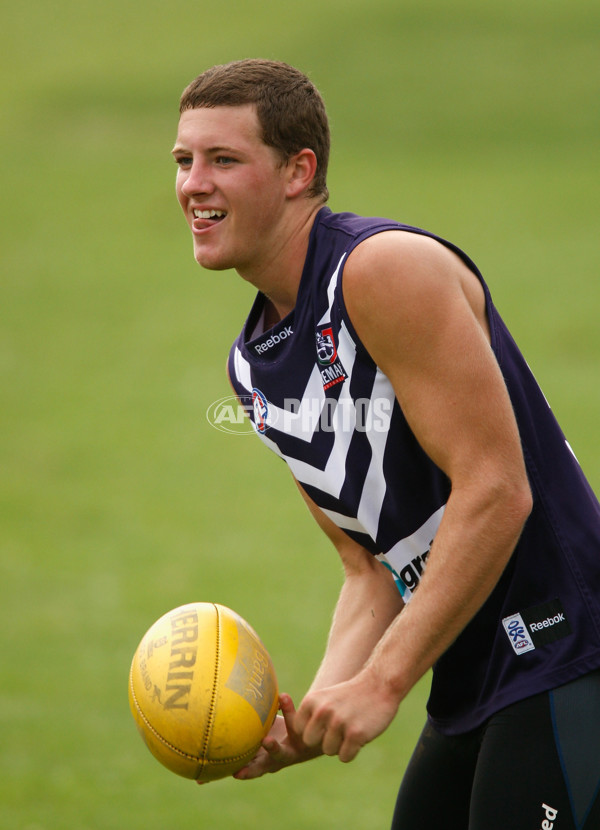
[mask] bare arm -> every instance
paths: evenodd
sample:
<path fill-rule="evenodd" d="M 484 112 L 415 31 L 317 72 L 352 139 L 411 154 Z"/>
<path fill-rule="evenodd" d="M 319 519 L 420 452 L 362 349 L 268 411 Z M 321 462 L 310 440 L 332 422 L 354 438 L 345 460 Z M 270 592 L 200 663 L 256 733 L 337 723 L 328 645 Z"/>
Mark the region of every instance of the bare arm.
<path fill-rule="evenodd" d="M 327 517 L 298 485 L 301 493 L 312 515 L 337 550 L 344 568 L 344 580 L 334 614 L 324 658 L 309 691 L 314 691 L 336 685 L 350 679 L 362 669 L 391 622 L 400 612 L 404 605 L 390 571 L 364 548 L 356 543 Z M 323 750 L 320 745 L 308 746 L 294 727 L 295 708 L 289 695 L 282 695 L 280 701 L 282 716 L 278 717 L 262 748 L 250 764 L 235 775 L 241 779 L 251 779 L 287 766 L 308 760 L 322 754 Z"/>
<path fill-rule="evenodd" d="M 353 759 L 362 745 L 387 728 L 404 696 L 450 645 L 487 598 L 508 562 L 530 509 L 531 499 L 516 423 L 502 375 L 489 344 L 481 286 L 462 262 L 438 243 L 423 237 L 395 232 L 375 236 L 359 246 L 348 260 L 344 280 L 345 302 L 357 332 L 377 364 L 389 378 L 411 428 L 423 448 L 451 480 L 451 494 L 429 558 L 425 574 L 410 604 L 392 623 L 375 648 L 366 666 L 353 678 L 335 687 L 313 691 L 302 702 L 293 725 L 308 745 L 320 745 L 327 754 L 337 754 L 345 761 Z M 377 712 L 364 704 L 377 695 Z"/>
<path fill-rule="evenodd" d="M 389 625 L 403 608 L 403 602 L 390 571 L 367 550 L 355 542 L 332 522 L 299 487 L 305 501 L 316 521 L 334 545 L 341 559 L 344 570 L 344 581 L 334 614 L 325 655 L 322 663 L 311 686 L 311 691 L 336 684 L 353 677 L 364 665 Z"/>

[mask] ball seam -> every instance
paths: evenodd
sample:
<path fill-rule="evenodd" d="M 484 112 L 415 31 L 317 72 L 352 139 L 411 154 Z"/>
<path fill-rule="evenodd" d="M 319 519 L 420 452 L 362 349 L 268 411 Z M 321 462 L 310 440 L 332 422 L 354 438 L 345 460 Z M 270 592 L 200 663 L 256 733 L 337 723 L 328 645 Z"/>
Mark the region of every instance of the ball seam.
<path fill-rule="evenodd" d="M 145 715 L 135 692 L 133 681 L 133 675 L 131 671 L 130 676 L 130 690 L 138 713 L 147 727 L 158 740 L 172 751 L 186 759 L 194 761 L 203 760 L 185 752 L 169 742 L 159 733 Z"/>
<path fill-rule="evenodd" d="M 208 752 L 215 719 L 216 703 L 218 693 L 221 655 L 221 616 L 219 606 L 213 603 L 216 615 L 215 636 L 215 648 L 216 652 L 215 659 L 215 667 L 213 679 L 213 686 L 206 727 L 202 749 L 202 758 L 205 762 Z"/>
<path fill-rule="evenodd" d="M 165 746 L 181 757 L 197 763 L 206 762 L 205 754 L 201 756 L 194 755 L 185 752 L 165 739 L 156 729 L 147 718 L 142 709 L 134 688 L 132 671 L 130 673 L 130 687 L 133 700 L 135 704 L 136 710 L 146 726 L 153 735 Z M 210 759 L 207 763 L 214 764 L 227 764 L 249 757 L 253 757 L 260 743 L 256 747 L 241 754 L 220 759 Z"/>

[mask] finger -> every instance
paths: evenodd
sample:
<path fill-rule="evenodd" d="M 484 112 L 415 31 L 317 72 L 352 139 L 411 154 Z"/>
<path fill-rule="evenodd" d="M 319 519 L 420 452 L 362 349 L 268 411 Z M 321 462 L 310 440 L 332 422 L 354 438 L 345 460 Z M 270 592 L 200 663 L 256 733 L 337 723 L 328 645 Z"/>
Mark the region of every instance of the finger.
<path fill-rule="evenodd" d="M 265 738 L 260 751 L 250 763 L 233 775 L 235 779 L 242 780 L 248 780 L 260 777 L 267 773 L 273 773 L 290 764 L 296 762 L 296 752 L 288 746 L 278 741 L 274 738 Z"/>
<path fill-rule="evenodd" d="M 294 719 L 294 728 L 300 734 L 305 745 L 314 748 L 320 746 L 324 736 L 332 721 L 333 714 L 330 709 L 329 705 L 325 704 L 318 705 L 317 701 L 310 694 L 302 702 L 298 710 Z"/>
<path fill-rule="evenodd" d="M 310 747 L 315 747 L 320 746 L 327 731 L 328 725 L 326 712 L 320 716 L 315 714 L 309 719 L 302 733 L 302 739 L 305 744 Z"/>
<path fill-rule="evenodd" d="M 262 746 L 267 753 L 272 756 L 276 756 L 281 750 L 281 744 L 275 738 L 267 736 L 262 742 Z"/>
<path fill-rule="evenodd" d="M 281 693 L 279 697 L 279 708 L 285 718 L 286 713 L 295 713 L 295 707 L 291 696 L 285 693 Z"/>
<path fill-rule="evenodd" d="M 298 735 L 303 735 L 307 725 L 312 715 L 312 707 L 305 697 L 292 719 L 292 730 Z"/>
<path fill-rule="evenodd" d="M 300 733 L 296 729 L 295 725 L 296 711 L 292 698 L 286 694 L 281 694 L 279 700 L 280 706 L 280 710 L 283 716 L 287 732 L 296 736 L 299 737 Z"/>
<path fill-rule="evenodd" d="M 363 746 L 364 746 L 364 742 L 357 739 L 354 739 L 346 737 L 342 742 L 338 754 L 340 762 L 348 763 L 354 760 Z"/>
<path fill-rule="evenodd" d="M 324 754 L 330 756 L 338 755 L 342 746 L 344 738 L 343 730 L 341 726 L 337 728 L 330 726 L 323 737 L 322 748 Z"/>
<path fill-rule="evenodd" d="M 260 749 L 256 756 L 245 766 L 232 775 L 236 780 L 249 780 L 260 777 L 267 771 L 264 764 L 264 759 L 265 753 Z"/>

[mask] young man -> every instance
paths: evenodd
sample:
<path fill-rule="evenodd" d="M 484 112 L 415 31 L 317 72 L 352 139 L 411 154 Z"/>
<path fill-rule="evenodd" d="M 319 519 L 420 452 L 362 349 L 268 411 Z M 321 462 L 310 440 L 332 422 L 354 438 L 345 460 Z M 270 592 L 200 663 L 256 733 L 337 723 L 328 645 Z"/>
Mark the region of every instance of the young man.
<path fill-rule="evenodd" d="M 525 362 L 501 320 L 478 269 L 460 249 L 424 231 L 387 220 L 332 213 L 325 205 L 329 134 L 324 106 L 316 89 L 302 73 L 282 63 L 249 60 L 209 69 L 184 90 L 174 156 L 178 165 L 177 195 L 191 230 L 196 261 L 208 270 L 234 269 L 258 289 L 257 299 L 229 357 L 230 381 L 241 400 L 253 402 L 252 420 L 258 436 L 288 463 L 311 513 L 338 550 L 346 573 L 324 658 L 310 689 L 296 711 L 289 695 L 281 695 L 281 714 L 255 759 L 236 776 L 247 780 L 324 753 L 348 761 L 390 724 L 406 694 L 426 671 L 434 666 L 428 721 L 399 792 L 393 827 L 405 829 L 600 828 L 600 741 L 600 507 Z"/>

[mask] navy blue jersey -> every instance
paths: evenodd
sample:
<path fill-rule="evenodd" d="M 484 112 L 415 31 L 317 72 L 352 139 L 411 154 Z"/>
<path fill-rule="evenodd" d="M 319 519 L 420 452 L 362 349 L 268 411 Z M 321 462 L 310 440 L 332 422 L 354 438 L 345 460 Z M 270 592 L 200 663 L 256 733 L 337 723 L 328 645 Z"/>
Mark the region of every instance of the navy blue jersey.
<path fill-rule="evenodd" d="M 365 238 L 383 231 L 398 230 L 431 236 L 455 252 L 477 276 L 484 288 L 493 349 L 505 379 L 519 427 L 535 505 L 509 564 L 487 602 L 434 667 L 428 712 L 438 730 L 455 735 L 478 726 L 494 712 L 524 697 L 553 688 L 600 666 L 600 506 L 532 374 L 492 302 L 489 291 L 474 263 L 457 247 L 422 230 L 388 220 L 333 213 L 325 207 L 316 216 L 294 311 L 267 331 L 262 324 L 265 298 L 259 292 L 243 330 L 230 351 L 229 372 L 234 387 L 262 441 L 285 460 L 305 491 L 336 524 L 391 569 L 405 601 L 409 601 L 420 580 L 450 493 L 450 482 L 419 445 L 405 419 L 390 382 L 369 355 L 357 335 L 345 307 L 341 288 L 344 263 L 350 252 Z"/>

